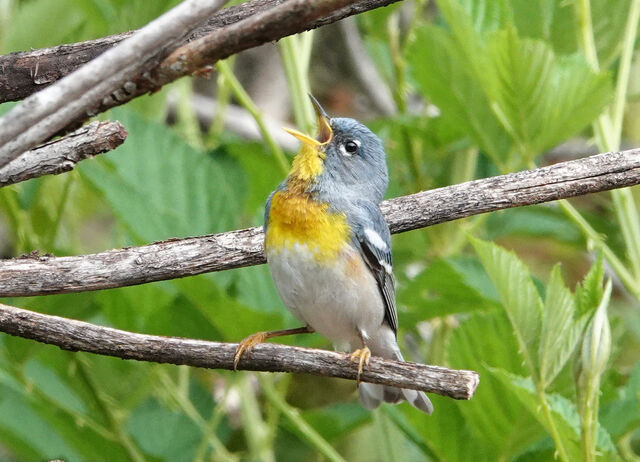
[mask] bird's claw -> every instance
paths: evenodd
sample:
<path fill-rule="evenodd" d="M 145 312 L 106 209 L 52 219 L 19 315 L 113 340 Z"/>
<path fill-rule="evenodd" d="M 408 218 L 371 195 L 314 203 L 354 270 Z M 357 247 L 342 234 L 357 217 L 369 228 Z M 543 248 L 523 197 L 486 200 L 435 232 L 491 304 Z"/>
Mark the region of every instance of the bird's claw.
<path fill-rule="evenodd" d="M 358 362 L 357 386 L 359 386 L 361 381 L 360 380 L 361 375 L 365 366 L 368 366 L 371 355 L 371 350 L 365 346 L 361 349 L 357 349 L 351 354 L 350 359 L 353 362 Z"/>
<path fill-rule="evenodd" d="M 247 337 L 240 342 L 239 342 L 238 346 L 234 355 L 233 369 L 237 371 L 237 367 L 242 356 L 245 352 L 249 352 L 255 345 L 262 343 L 268 338 L 265 332 L 258 332 Z"/>

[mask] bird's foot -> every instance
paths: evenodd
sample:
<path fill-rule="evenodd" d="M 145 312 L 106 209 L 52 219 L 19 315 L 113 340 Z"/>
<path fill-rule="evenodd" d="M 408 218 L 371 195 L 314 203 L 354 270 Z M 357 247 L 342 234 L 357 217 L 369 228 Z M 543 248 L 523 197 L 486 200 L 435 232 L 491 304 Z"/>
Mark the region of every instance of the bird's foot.
<path fill-rule="evenodd" d="M 364 368 L 367 364 L 368 366 L 371 355 L 371 350 L 365 346 L 361 349 L 357 349 L 352 353 L 350 358 L 352 362 L 358 362 L 358 366 L 357 383 L 358 387 L 360 384 L 360 378 Z"/>
<path fill-rule="evenodd" d="M 249 352 L 254 346 L 264 342 L 269 338 L 268 332 L 258 332 L 247 337 L 240 342 L 236 350 L 234 357 L 233 366 L 235 371 L 242 356 L 245 352 Z"/>

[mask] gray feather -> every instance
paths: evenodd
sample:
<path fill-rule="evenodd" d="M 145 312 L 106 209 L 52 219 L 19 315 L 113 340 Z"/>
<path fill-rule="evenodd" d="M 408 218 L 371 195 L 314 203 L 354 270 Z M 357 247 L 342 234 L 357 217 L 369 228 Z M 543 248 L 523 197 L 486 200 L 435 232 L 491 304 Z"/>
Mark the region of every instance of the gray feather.
<path fill-rule="evenodd" d="M 366 201 L 358 201 L 360 211 L 359 224 L 355 229 L 354 243 L 361 253 L 365 261 L 376 279 L 385 307 L 385 319 L 395 334 L 397 334 L 398 326 L 397 313 L 395 299 L 395 283 L 392 272 L 391 236 L 388 226 L 376 204 Z M 373 232 L 384 245 L 380 246 L 376 240 L 371 239 Z"/>

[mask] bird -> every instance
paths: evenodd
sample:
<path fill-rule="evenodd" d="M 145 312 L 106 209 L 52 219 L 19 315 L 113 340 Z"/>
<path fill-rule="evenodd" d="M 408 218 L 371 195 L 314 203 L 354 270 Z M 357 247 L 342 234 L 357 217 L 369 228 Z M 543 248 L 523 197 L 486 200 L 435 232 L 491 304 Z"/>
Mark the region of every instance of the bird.
<path fill-rule="evenodd" d="M 292 129 L 284 129 L 300 140 L 301 146 L 287 177 L 268 197 L 264 213 L 265 253 L 271 275 L 282 301 L 303 326 L 298 328 L 256 333 L 240 341 L 234 356 L 234 368 L 254 346 L 271 338 L 287 335 L 317 332 L 331 341 L 337 350 L 351 352 L 351 360 L 358 363 L 357 381 L 361 404 L 368 409 L 374 409 L 384 402 L 397 403 L 404 400 L 429 415 L 433 412 L 432 403 L 423 392 L 377 384 L 360 382 L 360 377 L 371 356 L 404 361 L 397 343 L 398 320 L 396 308 L 390 231 L 379 207 L 388 186 L 388 172 L 384 148 L 380 139 L 366 126 L 351 118 L 330 118 L 315 98 L 309 95 L 317 117 L 318 132 L 315 138 Z"/>

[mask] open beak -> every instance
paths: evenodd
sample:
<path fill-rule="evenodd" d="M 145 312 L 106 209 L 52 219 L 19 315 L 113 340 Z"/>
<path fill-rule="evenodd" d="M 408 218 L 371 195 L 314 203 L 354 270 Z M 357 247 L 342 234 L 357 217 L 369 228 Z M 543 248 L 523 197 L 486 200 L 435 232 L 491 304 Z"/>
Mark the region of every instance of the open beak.
<path fill-rule="evenodd" d="M 284 128 L 285 131 L 294 136 L 307 145 L 315 147 L 323 146 L 327 144 L 331 141 L 333 134 L 330 125 L 330 119 L 318 101 L 310 93 L 309 95 L 316 114 L 317 120 L 318 133 L 317 140 L 294 129 Z"/>

